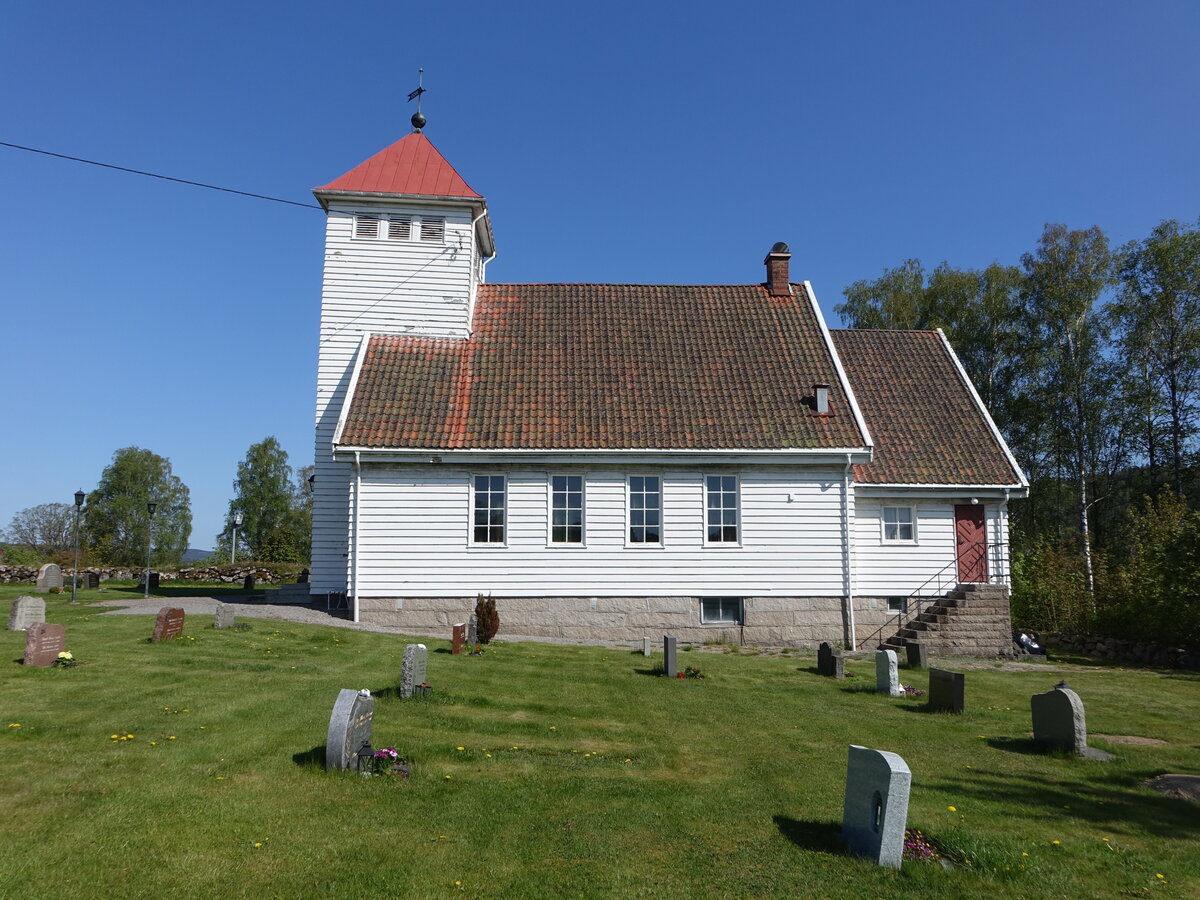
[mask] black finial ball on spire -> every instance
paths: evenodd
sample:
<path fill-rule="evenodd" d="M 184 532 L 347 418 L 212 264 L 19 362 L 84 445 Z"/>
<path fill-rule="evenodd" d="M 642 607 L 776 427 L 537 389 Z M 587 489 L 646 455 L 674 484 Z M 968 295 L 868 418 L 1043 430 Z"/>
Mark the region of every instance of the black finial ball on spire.
<path fill-rule="evenodd" d="M 420 132 L 427 122 L 426 117 L 419 111 L 412 115 L 411 122 L 415 132 Z"/>

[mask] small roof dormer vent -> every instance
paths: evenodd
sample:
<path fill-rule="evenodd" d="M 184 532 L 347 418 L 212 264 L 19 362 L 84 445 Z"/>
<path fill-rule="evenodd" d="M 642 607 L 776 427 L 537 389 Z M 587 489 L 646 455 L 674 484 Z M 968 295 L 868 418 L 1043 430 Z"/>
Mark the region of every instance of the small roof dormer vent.
<path fill-rule="evenodd" d="M 830 415 L 830 385 L 825 383 L 813 384 L 814 402 L 814 410 L 817 415 Z"/>

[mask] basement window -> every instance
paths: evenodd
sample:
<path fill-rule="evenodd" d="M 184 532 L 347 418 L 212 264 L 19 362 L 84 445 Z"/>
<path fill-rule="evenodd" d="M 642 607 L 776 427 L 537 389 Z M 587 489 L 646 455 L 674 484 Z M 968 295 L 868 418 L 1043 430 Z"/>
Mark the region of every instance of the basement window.
<path fill-rule="evenodd" d="M 906 612 L 907 602 L 907 598 L 903 597 L 889 597 L 887 600 L 889 613 L 902 613 Z"/>
<path fill-rule="evenodd" d="M 701 624 L 730 624 L 739 625 L 743 623 L 741 598 L 715 597 L 713 598 L 701 598 Z"/>
<path fill-rule="evenodd" d="M 913 506 L 883 506 L 882 511 L 882 538 L 884 543 L 915 543 L 915 522 Z"/>

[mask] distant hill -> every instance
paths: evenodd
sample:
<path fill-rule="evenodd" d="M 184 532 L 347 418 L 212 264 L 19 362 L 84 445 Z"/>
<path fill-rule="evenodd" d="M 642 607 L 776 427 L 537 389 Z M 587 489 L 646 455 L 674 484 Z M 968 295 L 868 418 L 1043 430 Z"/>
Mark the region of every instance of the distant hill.
<path fill-rule="evenodd" d="M 182 563 L 192 563 L 210 556 L 216 551 L 210 550 L 205 550 L 189 548 L 182 553 L 181 560 Z"/>

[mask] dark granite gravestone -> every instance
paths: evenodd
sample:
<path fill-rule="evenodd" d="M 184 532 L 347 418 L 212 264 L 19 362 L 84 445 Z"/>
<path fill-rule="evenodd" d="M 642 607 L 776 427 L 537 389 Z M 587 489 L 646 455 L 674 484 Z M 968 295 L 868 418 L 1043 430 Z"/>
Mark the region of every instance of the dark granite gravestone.
<path fill-rule="evenodd" d="M 408 644 L 405 648 L 402 660 L 400 695 L 402 699 L 410 699 L 416 691 L 417 687 L 425 683 L 427 675 L 427 647 L 423 644 Z"/>
<path fill-rule="evenodd" d="M 233 608 L 230 604 L 224 603 L 218 603 L 215 611 L 213 627 L 220 629 L 231 628 L 235 623 L 235 618 Z"/>
<path fill-rule="evenodd" d="M 339 693 L 329 720 L 326 747 L 326 770 L 344 770 L 356 768 L 357 763 L 357 753 L 365 745 L 370 745 L 373 716 L 373 699 L 368 690 L 343 689 Z"/>
<path fill-rule="evenodd" d="M 466 623 L 459 623 L 452 626 L 452 642 L 451 653 L 455 655 L 461 655 L 466 635 Z"/>
<path fill-rule="evenodd" d="M 929 670 L 929 684 L 928 709 L 932 711 L 943 711 L 955 714 L 962 714 L 964 710 L 964 688 L 965 678 L 963 673 L 952 672 L 935 668 Z"/>
<path fill-rule="evenodd" d="M 27 666 L 48 667 L 53 665 L 58 658 L 58 654 L 65 651 L 65 626 L 58 624 L 37 623 L 28 628 L 23 663 Z"/>
<path fill-rule="evenodd" d="M 832 647 L 828 642 L 822 642 L 818 649 L 817 664 L 818 674 L 828 677 L 845 678 L 844 663 L 844 657 L 841 651 Z"/>
<path fill-rule="evenodd" d="M 164 607 L 157 614 L 155 626 L 151 638 L 151 642 L 159 642 L 181 636 L 184 629 L 184 609 Z"/>
<path fill-rule="evenodd" d="M 50 563 L 42 566 L 38 572 L 36 582 L 36 591 L 40 593 L 45 593 L 53 590 L 57 590 L 61 591 L 63 585 L 61 569 L 57 564 Z"/>
<path fill-rule="evenodd" d="M 301 584 L 306 584 L 310 582 L 310 570 L 306 568 L 300 572 L 296 583 Z"/>
<path fill-rule="evenodd" d="M 911 770 L 898 754 L 850 745 L 847 767 L 842 836 L 853 852 L 884 866 L 899 869 L 903 853 L 908 804 L 911 785 Z"/>
<path fill-rule="evenodd" d="M 908 641 L 905 646 L 907 657 L 907 667 L 923 669 L 928 668 L 928 648 L 927 644 L 917 641 Z"/>
<path fill-rule="evenodd" d="M 13 601 L 8 622 L 8 630 L 17 630 L 26 631 L 30 626 L 45 622 L 45 601 L 41 598 L 26 596 L 20 596 Z"/>
<path fill-rule="evenodd" d="M 243 581 L 243 590 L 248 592 L 255 590 L 255 577 L 251 574 L 247 574 Z"/>
<path fill-rule="evenodd" d="M 667 677 L 676 678 L 678 673 L 677 660 L 677 641 L 676 637 L 668 635 L 664 635 L 664 673 Z"/>
<path fill-rule="evenodd" d="M 1112 754 L 1088 746 L 1084 707 L 1080 698 L 1063 680 L 1053 690 L 1031 696 L 1031 707 L 1034 741 L 1049 750 L 1065 750 L 1090 759 L 1108 761 L 1115 758 Z"/>
<path fill-rule="evenodd" d="M 100 576 L 97 572 L 88 572 L 80 573 L 79 586 L 84 589 L 91 590 L 99 589 L 100 583 Z"/>

